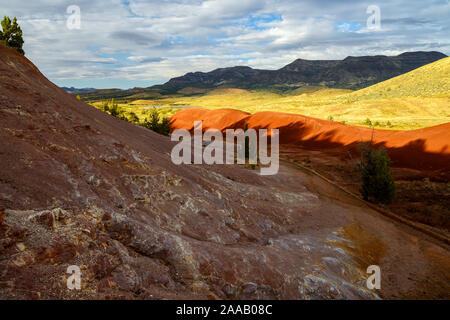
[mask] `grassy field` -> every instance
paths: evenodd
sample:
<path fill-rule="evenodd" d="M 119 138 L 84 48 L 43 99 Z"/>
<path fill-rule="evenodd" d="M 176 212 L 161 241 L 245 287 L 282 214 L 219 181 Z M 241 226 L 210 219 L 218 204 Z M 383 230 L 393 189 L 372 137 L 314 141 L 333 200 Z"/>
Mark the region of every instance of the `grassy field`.
<path fill-rule="evenodd" d="M 436 62 L 367 88 L 352 92 L 348 90 L 317 87 L 304 87 L 288 93 L 279 93 L 267 91 L 250 91 L 239 89 L 218 89 L 199 95 L 189 96 L 179 95 L 146 100 L 137 100 L 119 106 L 126 111 L 136 113 L 140 119 L 144 119 L 150 106 L 156 105 L 161 106 L 158 110 L 162 116 L 170 116 L 179 110 L 181 106 L 197 106 L 209 109 L 228 108 L 233 108 L 253 113 L 260 111 L 272 111 L 294 113 L 351 124 L 388 129 L 415 129 L 450 122 L 450 58 L 445 58 Z"/>

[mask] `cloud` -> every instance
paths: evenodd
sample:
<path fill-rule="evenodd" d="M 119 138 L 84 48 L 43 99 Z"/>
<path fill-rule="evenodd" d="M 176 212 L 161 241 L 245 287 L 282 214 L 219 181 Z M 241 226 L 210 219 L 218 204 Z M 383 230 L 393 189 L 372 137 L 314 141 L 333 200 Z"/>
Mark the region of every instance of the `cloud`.
<path fill-rule="evenodd" d="M 122 87 L 130 87 L 134 81 L 141 86 L 149 86 L 190 71 L 209 71 L 216 68 L 238 65 L 248 65 L 255 68 L 277 69 L 298 58 L 313 59 L 342 59 L 349 55 L 396 54 L 406 51 L 421 50 L 435 50 L 450 54 L 449 23 L 450 6 L 447 1 L 413 2 L 402 0 L 377 0 L 381 13 L 381 30 L 376 32 L 367 29 L 367 6 L 372 3 L 350 0 L 345 2 L 328 0 L 186 0 L 182 1 L 174 0 L 147 1 L 139 0 L 78 0 L 76 4 L 81 8 L 81 30 L 70 30 L 65 26 L 68 16 L 66 9 L 73 1 L 44 0 L 32 1 L 20 0 L 16 1 L 0 0 L 3 15 L 17 16 L 24 32 L 26 54 L 53 82 L 67 85 L 73 83 L 101 87 L 113 84 Z"/>
<path fill-rule="evenodd" d="M 116 31 L 111 34 L 111 39 L 114 40 L 121 40 L 125 42 L 129 42 L 133 44 L 144 46 L 149 46 L 154 45 L 154 44 L 159 42 L 157 38 L 145 34 L 129 31 Z"/>

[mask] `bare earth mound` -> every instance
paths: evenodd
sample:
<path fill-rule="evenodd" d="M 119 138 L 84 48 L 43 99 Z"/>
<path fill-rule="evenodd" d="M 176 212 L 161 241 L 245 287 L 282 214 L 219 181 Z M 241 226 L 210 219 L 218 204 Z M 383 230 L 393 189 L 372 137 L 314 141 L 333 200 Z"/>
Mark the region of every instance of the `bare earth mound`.
<path fill-rule="evenodd" d="M 338 150 L 356 152 L 361 142 L 368 142 L 372 140 L 375 145 L 385 147 L 392 159 L 395 166 L 418 169 L 450 178 L 450 123 L 422 129 L 409 131 L 381 130 L 345 125 L 337 122 L 322 120 L 300 115 L 265 111 L 245 115 L 245 112 L 229 109 L 212 110 L 200 109 L 178 111 L 171 119 L 172 129 L 181 128 L 192 130 L 193 120 L 203 120 L 205 124 L 204 128 L 216 128 L 222 130 L 229 128 L 244 128 L 246 123 L 251 128 L 280 129 L 280 143 L 285 144 L 294 144 L 301 145 L 314 150 Z"/>
<path fill-rule="evenodd" d="M 110 298 L 144 299 L 177 298 L 261 299 L 344 298 L 366 299 L 404 297 L 429 298 L 449 298 L 450 251 L 447 247 L 416 231 L 387 219 L 317 178 L 284 163 L 277 176 L 263 177 L 243 166 L 175 166 L 170 160 L 171 143 L 168 138 L 109 116 L 76 99 L 49 82 L 29 60 L 13 51 L 0 46 L 0 206 L 0 281 L 0 298 L 46 299 L 53 298 L 99 299 Z M 378 264 L 382 271 L 382 290 L 369 291 L 365 285 L 367 266 Z M 68 290 L 66 268 L 71 265 L 80 266 L 82 274 L 82 290 Z"/>

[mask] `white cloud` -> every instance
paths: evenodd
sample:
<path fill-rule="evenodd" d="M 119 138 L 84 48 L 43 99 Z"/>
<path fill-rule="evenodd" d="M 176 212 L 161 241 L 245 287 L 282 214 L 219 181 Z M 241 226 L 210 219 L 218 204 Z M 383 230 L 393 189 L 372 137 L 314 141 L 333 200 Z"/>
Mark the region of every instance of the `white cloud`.
<path fill-rule="evenodd" d="M 328 0 L 303 1 L 273 0 L 206 0 L 164 1 L 78 0 L 76 4 L 81 8 L 81 30 L 68 30 L 65 25 L 67 17 L 66 9 L 73 1 L 42 0 L 33 2 L 22 0 L 16 1 L 0 0 L 3 15 L 17 16 L 24 32 L 26 54 L 49 78 L 57 83 L 63 79 L 94 79 L 107 78 L 128 80 L 124 86 L 129 86 L 129 80 L 148 81 L 148 85 L 165 82 L 170 78 L 191 71 L 209 71 L 216 68 L 238 65 L 247 65 L 257 68 L 277 69 L 298 58 L 315 59 L 340 59 L 350 55 L 391 54 L 415 50 L 435 50 L 450 54 L 449 31 L 450 8 L 446 1 L 419 2 L 382 0 L 376 2 L 381 9 L 382 31 L 370 32 L 364 28 L 367 20 L 366 8 L 368 4 L 355 0 L 343 2 Z M 342 32 L 349 23 L 361 26 L 360 31 Z"/>

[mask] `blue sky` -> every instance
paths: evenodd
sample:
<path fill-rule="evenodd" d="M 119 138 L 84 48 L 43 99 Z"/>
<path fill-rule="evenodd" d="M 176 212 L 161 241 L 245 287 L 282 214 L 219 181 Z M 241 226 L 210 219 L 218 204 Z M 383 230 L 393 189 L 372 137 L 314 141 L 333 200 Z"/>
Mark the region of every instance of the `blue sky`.
<path fill-rule="evenodd" d="M 395 0 L 387 1 L 345 1 L 323 0 L 308 1 L 270 0 L 170 0 L 154 1 L 132 0 L 77 0 L 64 1 L 48 0 L 32 1 L 18 0 L 14 1 L 0 0 L 3 15 L 17 16 L 24 32 L 26 54 L 50 80 L 61 86 L 112 88 L 145 87 L 165 82 L 171 78 L 192 71 L 210 71 L 216 68 L 243 65 L 264 69 L 278 69 L 298 58 L 311 59 L 342 59 L 348 56 L 374 55 L 378 54 L 395 55 L 406 51 L 433 50 L 450 54 L 449 25 L 450 5 L 448 0 L 416 1 Z M 66 9 L 70 5 L 78 5 L 81 11 L 81 29 L 67 29 L 66 22 L 69 16 Z M 367 29 L 367 21 L 370 15 L 366 12 L 369 5 L 377 5 L 380 9 L 380 30 Z"/>

